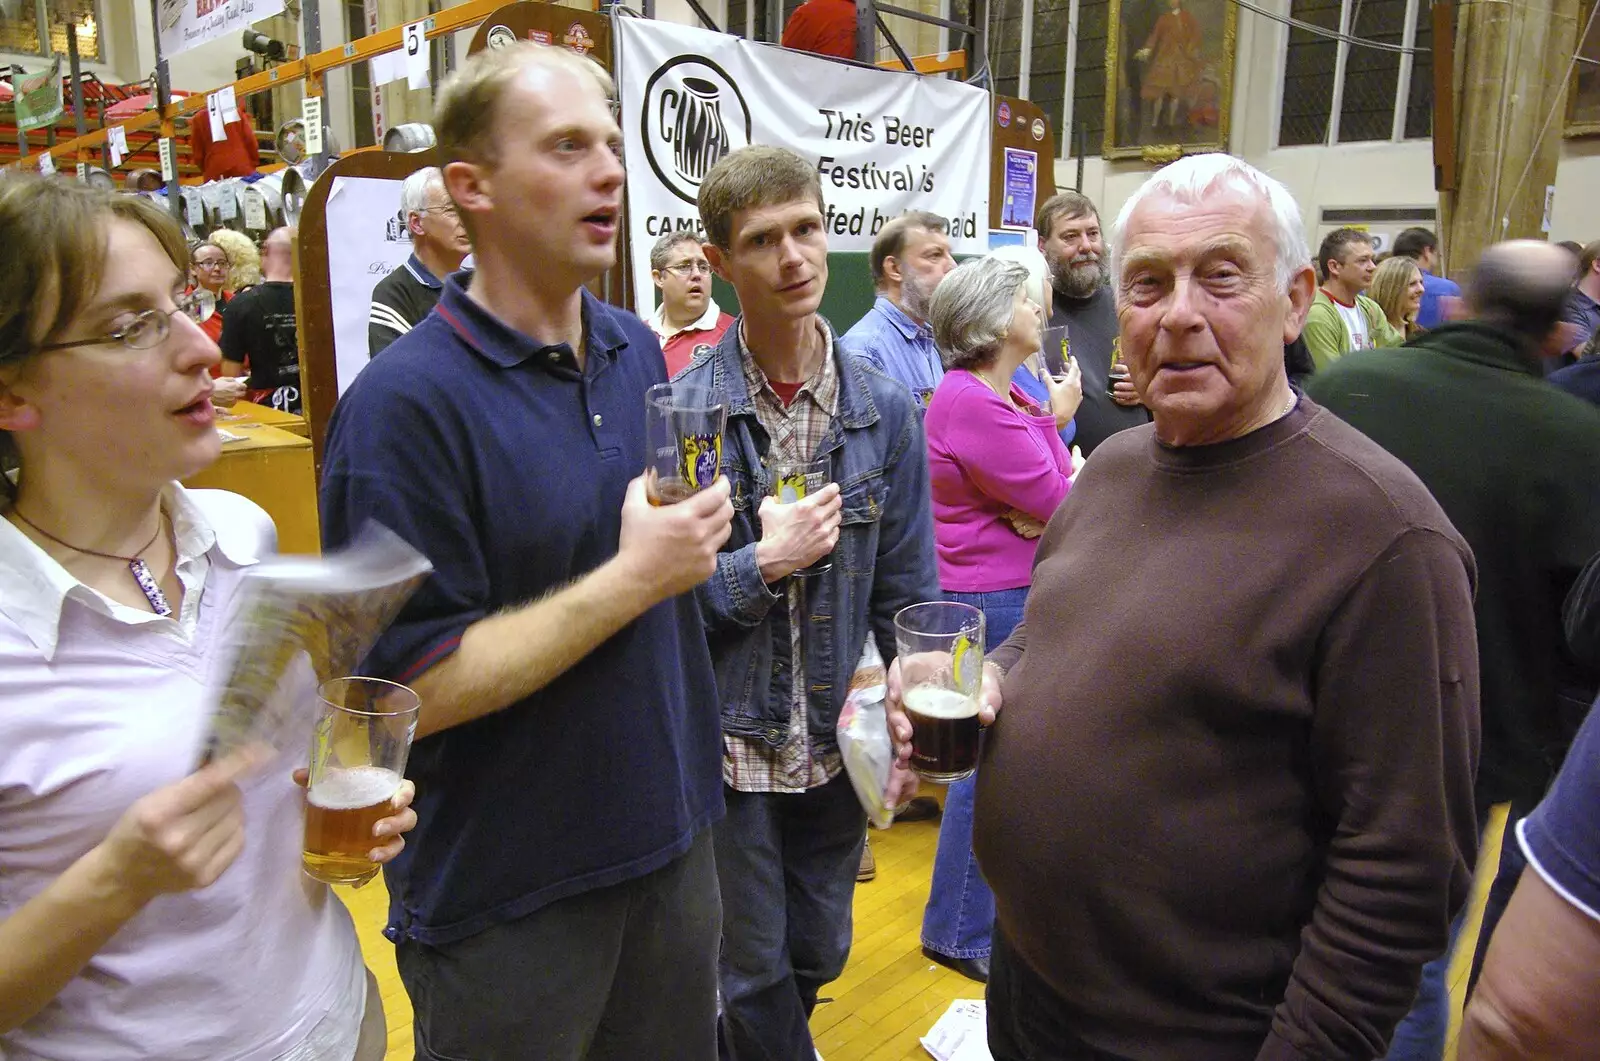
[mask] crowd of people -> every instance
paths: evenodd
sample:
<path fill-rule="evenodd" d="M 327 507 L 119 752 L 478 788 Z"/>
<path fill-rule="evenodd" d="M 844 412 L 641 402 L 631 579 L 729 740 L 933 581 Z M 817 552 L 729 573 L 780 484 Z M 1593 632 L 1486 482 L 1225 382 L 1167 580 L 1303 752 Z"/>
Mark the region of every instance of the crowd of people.
<path fill-rule="evenodd" d="M 374 518 L 428 556 L 434 571 L 369 653 L 364 671 L 413 687 L 422 703 L 406 784 L 372 834 L 418 1058 L 813 1060 L 809 1019 L 848 960 L 868 822 L 845 771 L 835 729 L 865 645 L 888 660 L 886 706 L 896 757 L 884 801 L 905 808 L 915 794 L 894 616 L 930 599 L 974 604 L 987 620 L 979 768 L 947 791 L 921 938 L 927 956 L 986 984 L 988 1047 L 996 1061 L 1361 1061 L 1443 1057 L 1448 964 L 1492 808 L 1511 808 L 1459 1050 L 1463 1061 L 1600 1055 L 1600 560 L 1600 415 L 1593 403 L 1600 242 L 1579 253 L 1525 240 L 1491 246 L 1455 286 L 1438 275 L 1437 238 L 1412 229 L 1379 264 L 1370 236 L 1339 229 L 1312 256 L 1300 207 L 1282 183 L 1226 154 L 1185 157 L 1150 176 L 1105 229 L 1093 201 L 1069 191 L 1040 204 L 1036 243 L 956 264 L 943 218 L 914 210 L 884 225 L 869 255 L 875 303 L 842 333 L 818 312 L 830 278 L 825 206 L 815 166 L 786 148 L 752 145 L 722 157 L 700 185 L 701 237 L 663 236 L 649 262 L 662 303 L 648 321 L 596 298 L 587 285 L 615 264 L 625 178 L 609 76 L 569 50 L 523 45 L 479 52 L 443 85 L 434 117 L 440 161 L 401 192 L 415 254 L 373 293 L 370 361 L 338 401 L 328 427 L 318 506 L 326 548 L 338 549 Z M 338 898 L 301 874 L 298 751 L 239 753 L 194 769 L 242 574 L 274 548 L 271 520 L 243 498 L 176 485 L 217 458 L 213 370 L 273 356 L 229 342 L 232 322 L 271 317 L 287 284 L 287 232 L 265 241 L 261 285 L 232 297 L 217 335 L 187 311 L 186 288 L 224 300 L 229 253 L 213 241 L 188 249 L 172 221 L 145 201 L 38 177 L 0 177 L 0 666 L 0 1056 L 262 1061 L 383 1057 L 383 1007 Z M 667 379 L 716 391 L 727 411 L 716 482 L 672 505 L 647 496 L 644 394 Z M 788 504 L 771 495 L 773 467 L 825 461 L 828 484 Z M 738 296 L 737 317 L 711 299 L 713 274 Z"/>

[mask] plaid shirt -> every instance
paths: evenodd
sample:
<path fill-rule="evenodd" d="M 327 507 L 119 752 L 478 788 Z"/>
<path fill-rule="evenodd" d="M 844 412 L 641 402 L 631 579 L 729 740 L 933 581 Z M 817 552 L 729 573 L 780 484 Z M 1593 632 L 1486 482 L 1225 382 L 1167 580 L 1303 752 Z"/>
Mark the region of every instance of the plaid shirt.
<path fill-rule="evenodd" d="M 792 671 L 792 697 L 787 739 L 776 750 L 762 740 L 724 734 L 723 780 L 736 791 L 798 793 L 827 783 L 842 771 L 842 758 L 836 745 L 813 745 L 808 727 L 807 688 L 802 637 L 805 626 L 804 580 L 791 578 L 786 580 Z M 742 366 L 758 421 L 770 438 L 769 461 L 807 461 L 813 459 L 836 413 L 839 385 L 833 338 L 829 325 L 819 316 L 817 320 L 826 353 L 815 373 L 801 387 L 790 406 L 785 407 L 747 347 L 741 321 L 737 327 Z"/>

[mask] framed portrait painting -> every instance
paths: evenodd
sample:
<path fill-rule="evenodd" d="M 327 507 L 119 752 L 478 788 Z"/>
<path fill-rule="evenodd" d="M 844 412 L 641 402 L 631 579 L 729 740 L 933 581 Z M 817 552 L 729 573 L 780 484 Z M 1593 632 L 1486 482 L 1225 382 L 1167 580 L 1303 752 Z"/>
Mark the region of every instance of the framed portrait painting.
<path fill-rule="evenodd" d="M 1589 25 L 1589 31 L 1584 40 L 1580 41 L 1577 54 L 1581 61 L 1574 63 L 1567 95 L 1567 109 L 1563 132 L 1566 137 L 1583 137 L 1600 135 L 1600 64 L 1600 18 L 1590 23 L 1595 0 L 1587 0 L 1582 4 L 1578 25 L 1579 29 Z"/>
<path fill-rule="evenodd" d="M 1227 149 L 1238 10 L 1230 0 L 1110 0 L 1104 158 L 1156 158 Z"/>

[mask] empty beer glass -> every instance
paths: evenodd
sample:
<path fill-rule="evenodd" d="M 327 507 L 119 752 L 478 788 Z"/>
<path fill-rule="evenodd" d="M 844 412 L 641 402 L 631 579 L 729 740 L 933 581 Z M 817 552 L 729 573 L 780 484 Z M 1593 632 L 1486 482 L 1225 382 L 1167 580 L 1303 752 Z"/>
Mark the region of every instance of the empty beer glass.
<path fill-rule="evenodd" d="M 769 495 L 782 504 L 794 503 L 823 489 L 830 481 L 829 460 L 823 459 L 812 461 L 790 462 L 771 462 L 768 469 L 770 482 Z M 812 576 L 822 574 L 832 568 L 832 553 L 793 573 L 797 576 Z"/>
<path fill-rule="evenodd" d="M 979 747 L 979 707 L 985 647 L 984 615 L 977 607 L 953 602 L 929 602 L 904 608 L 896 614 L 895 623 L 902 703 L 913 728 L 911 765 L 923 779 L 946 785 L 972 776 L 977 766 Z"/>
<path fill-rule="evenodd" d="M 374 678 L 348 677 L 323 682 L 318 691 L 321 713 L 313 736 L 306 801 L 303 868 L 314 879 L 332 884 L 360 885 L 371 879 L 379 869 L 369 854 L 381 841 L 372 834 L 375 823 L 392 813 L 392 800 L 401 785 L 421 703 L 415 692 L 402 685 Z"/>
<path fill-rule="evenodd" d="M 673 383 L 653 385 L 646 394 L 647 492 L 651 503 L 658 506 L 678 502 L 711 485 L 719 474 L 727 406 L 720 392 L 703 386 Z"/>

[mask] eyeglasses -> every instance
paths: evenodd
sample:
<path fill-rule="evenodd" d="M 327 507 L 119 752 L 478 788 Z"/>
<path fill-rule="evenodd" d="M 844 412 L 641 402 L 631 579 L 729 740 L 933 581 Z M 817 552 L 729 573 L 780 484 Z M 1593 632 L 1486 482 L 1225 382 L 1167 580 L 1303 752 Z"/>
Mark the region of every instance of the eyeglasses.
<path fill-rule="evenodd" d="M 453 206 L 437 206 L 433 207 L 426 207 L 417 212 L 427 214 L 437 213 L 442 215 L 448 219 L 459 219 L 459 212 L 457 207 Z"/>
<path fill-rule="evenodd" d="M 708 262 L 702 260 L 679 263 L 665 266 L 665 270 L 680 278 L 689 278 L 697 274 L 709 276 L 713 274 Z"/>
<path fill-rule="evenodd" d="M 170 310 L 146 310 L 139 313 L 122 329 L 94 338 L 47 345 L 37 349 L 42 352 L 98 345 L 107 345 L 119 342 L 132 349 L 149 349 L 159 345 L 171 334 L 171 316 L 185 311 L 183 305 Z"/>
<path fill-rule="evenodd" d="M 197 268 L 224 268 L 228 267 L 228 261 L 225 259 L 207 259 L 205 260 L 195 259 L 192 264 Z"/>

